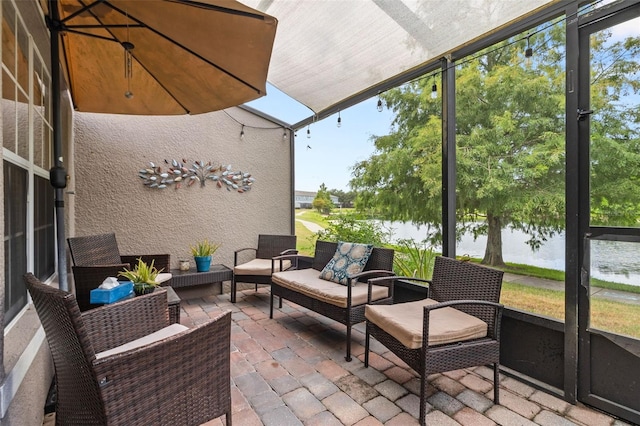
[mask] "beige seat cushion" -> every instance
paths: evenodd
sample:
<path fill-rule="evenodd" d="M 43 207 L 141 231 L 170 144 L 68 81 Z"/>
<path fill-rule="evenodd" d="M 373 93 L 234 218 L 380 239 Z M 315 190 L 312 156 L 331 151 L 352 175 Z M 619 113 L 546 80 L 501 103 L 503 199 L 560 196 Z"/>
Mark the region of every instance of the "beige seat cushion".
<path fill-rule="evenodd" d="M 170 280 L 172 278 L 172 274 L 170 273 L 159 273 L 156 278 L 156 282 L 159 284 L 161 284 L 165 282 Z"/>
<path fill-rule="evenodd" d="M 418 301 L 388 305 L 369 305 L 365 307 L 365 318 L 395 338 L 408 348 L 417 349 L 422 347 L 423 311 L 424 306 L 438 303 L 430 298 Z M 487 324 L 476 317 L 470 315 L 451 307 L 446 307 L 431 311 L 429 321 L 429 346 L 438 345 L 485 337 L 487 333 Z"/>
<path fill-rule="evenodd" d="M 177 323 L 174 323 L 155 332 L 138 339 L 129 342 L 125 344 L 96 354 L 96 359 L 100 359 L 109 356 L 148 345 L 179 333 L 185 330 L 188 330 L 188 327 Z"/>
<path fill-rule="evenodd" d="M 310 268 L 308 269 L 296 270 L 274 273 L 272 277 L 272 281 L 283 287 L 296 291 L 318 300 L 340 307 L 347 307 L 347 296 L 348 286 L 325 280 L 319 278 L 317 270 Z M 352 288 L 352 306 L 364 304 L 367 302 L 368 283 L 357 283 Z M 388 297 L 388 288 L 383 286 L 374 286 L 372 288 L 372 300 L 375 301 Z"/>
<path fill-rule="evenodd" d="M 234 274 L 239 275 L 262 275 L 266 276 L 271 275 L 272 259 L 261 259 L 257 258 L 234 267 Z M 282 260 L 282 269 L 286 270 L 291 267 L 291 260 Z M 280 261 L 274 261 L 274 271 L 280 271 Z"/>

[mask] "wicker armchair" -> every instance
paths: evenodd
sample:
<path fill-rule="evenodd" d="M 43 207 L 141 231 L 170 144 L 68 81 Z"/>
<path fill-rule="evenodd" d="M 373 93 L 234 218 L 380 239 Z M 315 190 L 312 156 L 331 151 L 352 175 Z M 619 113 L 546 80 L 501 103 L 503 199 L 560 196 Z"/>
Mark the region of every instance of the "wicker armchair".
<path fill-rule="evenodd" d="M 373 279 L 369 282 L 404 279 L 429 283 L 428 299 L 424 301 L 409 302 L 386 306 L 368 305 L 365 310 L 366 324 L 365 366 L 368 366 L 370 337 L 374 337 L 421 375 L 420 424 L 425 425 L 427 376 L 431 374 L 482 365 L 493 364 L 494 374 L 494 403 L 499 404 L 499 392 L 498 377 L 500 349 L 500 326 L 503 307 L 499 302 L 503 272 L 467 262 L 444 257 L 436 257 L 433 276 L 431 281 L 405 277 L 390 277 Z M 413 312 L 422 312 L 422 319 L 411 317 Z M 443 324 L 443 330 L 437 335 L 438 323 Z M 479 332 L 478 325 L 485 328 Z M 408 323 L 413 320 L 413 327 Z"/>
<path fill-rule="evenodd" d="M 257 248 L 243 248 L 239 249 L 234 252 L 234 272 L 231 287 L 231 302 L 236 303 L 237 282 L 255 284 L 256 292 L 259 285 L 271 285 L 271 273 L 287 269 L 292 266 L 289 260 L 281 262 L 272 262 L 272 258 L 280 255 L 297 253 L 296 248 L 297 237 L 294 235 L 272 235 L 260 234 L 258 237 L 258 243 Z M 241 261 L 243 251 L 253 251 L 255 255 L 254 259 L 247 261 Z"/>
<path fill-rule="evenodd" d="M 56 377 L 56 425 L 199 425 L 225 414 L 227 426 L 231 424 L 230 368 L 230 312 L 225 313 L 210 321 L 190 329 L 178 324 L 169 325 L 166 290 L 152 293 L 81 313 L 74 295 L 44 284 L 31 274 L 25 274 L 25 282 L 44 328 L 53 359 Z M 135 345 L 133 339 L 147 339 Z"/>
<path fill-rule="evenodd" d="M 133 266 L 139 257 L 146 263 L 150 263 L 154 260 L 154 266 L 158 269 L 168 273 L 170 269 L 170 254 L 164 254 L 124 255 L 120 254 L 117 243 L 115 233 L 94 235 L 67 238 L 73 265 L 78 266 L 93 266 L 122 264 L 127 263 Z M 168 282 L 164 285 L 170 285 Z"/>

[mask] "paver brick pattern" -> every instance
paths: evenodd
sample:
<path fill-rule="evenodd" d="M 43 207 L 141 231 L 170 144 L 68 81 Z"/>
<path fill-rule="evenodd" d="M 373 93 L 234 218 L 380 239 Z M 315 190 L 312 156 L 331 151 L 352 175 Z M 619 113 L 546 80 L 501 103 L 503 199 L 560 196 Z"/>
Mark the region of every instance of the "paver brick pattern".
<path fill-rule="evenodd" d="M 193 326 L 214 317 L 221 311 L 232 311 L 231 347 L 232 407 L 233 424 L 241 426 L 335 425 L 364 426 L 374 425 L 409 426 L 418 424 L 420 377 L 382 344 L 372 340 L 369 369 L 364 367 L 364 325 L 360 324 L 353 329 L 352 362 L 345 362 L 345 326 L 284 300 L 282 310 L 274 306 L 274 319 L 269 319 L 269 289 L 265 287 L 238 292 L 237 303 L 231 304 L 228 290 L 220 295 L 208 286 L 200 294 L 195 288 L 185 292 L 175 289 L 182 300 L 181 324 Z M 623 422 L 581 405 L 571 405 L 557 397 L 535 389 L 511 377 L 501 376 L 501 406 L 493 403 L 493 373 L 489 367 L 477 367 L 428 376 L 427 424 L 475 426 L 494 425 L 582 425 L 625 426 Z M 224 421 L 223 417 L 206 422 L 205 426 L 222 426 Z"/>

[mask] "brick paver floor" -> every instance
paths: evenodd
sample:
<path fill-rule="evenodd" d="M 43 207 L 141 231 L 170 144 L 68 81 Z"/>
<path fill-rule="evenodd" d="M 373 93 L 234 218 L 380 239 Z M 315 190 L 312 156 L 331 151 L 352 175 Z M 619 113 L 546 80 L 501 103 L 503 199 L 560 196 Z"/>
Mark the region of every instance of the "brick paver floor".
<path fill-rule="evenodd" d="M 274 309 L 274 319 L 269 319 L 269 291 L 267 287 L 239 292 L 235 305 L 230 302 L 228 290 L 222 295 L 206 286 L 199 288 L 176 290 L 181 298 L 181 324 L 192 326 L 227 310 L 232 311 L 231 346 L 232 406 L 233 424 L 237 426 L 265 425 L 272 426 L 304 425 L 405 426 L 418 424 L 419 400 L 419 377 L 382 345 L 373 341 L 369 368 L 364 368 L 364 324 L 357 325 L 353 332 L 353 361 L 345 362 L 345 327 L 304 308 L 285 301 L 282 309 Z M 492 425 L 599 425 L 622 426 L 626 423 L 581 405 L 574 405 L 501 374 L 501 405 L 493 404 L 492 370 L 485 366 L 431 375 L 429 381 L 427 425 Z M 223 426 L 223 418 L 207 422 L 205 426 Z"/>

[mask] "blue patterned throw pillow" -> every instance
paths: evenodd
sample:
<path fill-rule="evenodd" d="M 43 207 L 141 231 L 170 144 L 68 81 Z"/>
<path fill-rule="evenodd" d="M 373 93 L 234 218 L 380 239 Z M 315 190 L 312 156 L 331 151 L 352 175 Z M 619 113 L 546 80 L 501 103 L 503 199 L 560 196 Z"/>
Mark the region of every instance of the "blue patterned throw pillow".
<path fill-rule="evenodd" d="M 373 249 L 373 245 L 343 242 L 339 242 L 336 251 L 333 257 L 322 270 L 319 276 L 322 279 L 335 282 L 344 285 L 348 285 L 348 278 L 353 275 L 362 272 L 366 264 Z"/>

